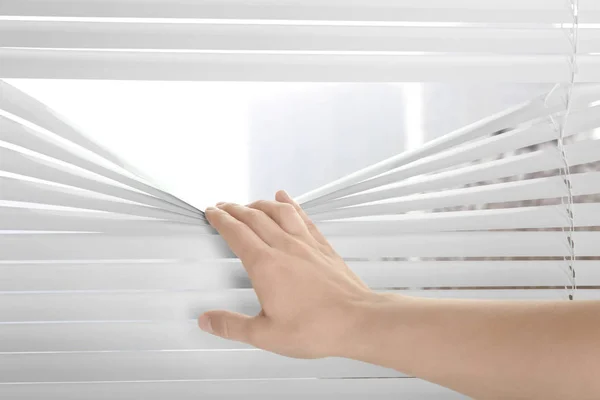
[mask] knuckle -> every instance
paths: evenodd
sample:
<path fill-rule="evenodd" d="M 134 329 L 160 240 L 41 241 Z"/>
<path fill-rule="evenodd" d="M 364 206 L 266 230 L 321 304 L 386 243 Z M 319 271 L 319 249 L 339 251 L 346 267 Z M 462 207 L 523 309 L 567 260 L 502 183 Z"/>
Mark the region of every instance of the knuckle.
<path fill-rule="evenodd" d="M 244 211 L 245 215 L 245 218 L 251 223 L 257 223 L 266 215 L 261 210 L 251 209 L 252 208 L 248 208 Z"/>
<path fill-rule="evenodd" d="M 284 203 L 280 205 L 280 209 L 282 213 L 289 215 L 297 213 L 293 205 L 286 203 Z"/>
<path fill-rule="evenodd" d="M 288 219 L 294 216 L 295 212 L 295 210 L 292 205 L 286 204 L 279 204 L 276 211 L 279 218 L 279 219 L 283 221 Z"/>
<path fill-rule="evenodd" d="M 260 209 L 264 208 L 266 204 L 266 201 L 264 200 L 258 200 L 250 204 L 250 206 L 251 208 Z"/>
<path fill-rule="evenodd" d="M 307 227 L 311 228 L 312 229 L 316 229 L 316 224 L 308 217 L 307 216 L 304 220 Z"/>
<path fill-rule="evenodd" d="M 261 206 L 261 210 L 263 210 L 267 213 L 273 213 L 273 211 L 277 209 L 277 203 L 272 201 L 262 200 Z"/>

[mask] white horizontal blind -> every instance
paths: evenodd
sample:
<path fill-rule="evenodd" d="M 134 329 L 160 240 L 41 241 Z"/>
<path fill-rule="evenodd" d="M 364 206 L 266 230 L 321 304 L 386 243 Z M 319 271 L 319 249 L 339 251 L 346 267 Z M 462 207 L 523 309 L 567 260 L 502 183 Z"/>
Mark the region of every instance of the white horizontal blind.
<path fill-rule="evenodd" d="M 115 0 L 4 0 L 0 6 L 0 77 L 12 78 L 249 81 L 381 81 L 441 81 L 569 82 L 574 40 L 567 33 L 575 21 L 581 26 L 578 37 L 578 82 L 594 82 L 600 79 L 600 31 L 595 24 L 600 23 L 600 7 L 595 0 L 580 0 L 576 21 L 570 3 L 566 0 L 510 0 L 506 1 L 444 0 L 289 0 L 277 2 L 264 0 L 195 1 Z"/>
<path fill-rule="evenodd" d="M 171 1 L 137 0 L 5 0 L 0 3 L 0 78 L 20 78 L 299 81 L 493 81 L 562 83 L 553 91 L 303 195 L 298 199 L 354 271 L 375 290 L 394 290 L 417 296 L 504 299 L 565 299 L 576 282 L 575 299 L 600 299 L 600 139 L 594 132 L 600 127 L 600 85 L 570 83 L 599 81 L 600 31 L 586 24 L 600 23 L 600 6 L 595 0 L 579 0 L 576 20 L 569 2 L 561 0 L 493 1 L 465 0 L 286 0 Z M 265 398 L 422 398 L 455 399 L 463 396 L 383 368 L 337 359 L 314 361 L 287 359 L 200 333 L 194 319 L 207 308 L 224 308 L 247 313 L 258 312 L 258 304 L 244 269 L 196 208 L 161 190 L 129 164 L 91 141 L 42 104 L 0 80 L 0 397 L 34 399 L 195 398 L 207 396 Z"/>
<path fill-rule="evenodd" d="M 384 398 L 390 394 L 388 384 L 393 381 L 398 394 L 422 390 L 452 399 L 455 394 L 405 377 L 393 371 L 337 359 L 317 362 L 289 360 L 203 334 L 196 328 L 195 318 L 203 309 L 224 307 L 246 313 L 258 312 L 258 304 L 242 267 L 203 218 L 203 214 L 98 155 L 99 151 L 75 131 L 60 124 L 57 116 L 39 106 L 34 119 L 23 111 L 35 101 L 2 82 L 0 209 L 1 223 L 0 298 L 0 394 L 33 398 L 46 386 L 37 382 L 54 382 L 61 398 L 77 398 L 85 388 L 105 387 L 97 398 L 108 398 L 120 392 L 155 397 L 155 386 L 179 395 L 189 386 L 209 394 L 221 381 L 244 386 L 256 397 L 262 391 L 252 383 L 238 383 L 244 379 L 270 380 L 266 394 L 272 396 L 306 378 L 329 378 L 332 383 L 306 384 L 300 392 L 314 390 L 325 399 L 347 390 L 337 378 L 393 377 L 391 380 L 352 380 L 358 394 L 369 390 Z M 356 273 L 376 290 L 398 290 L 418 296 L 515 299 L 564 299 L 569 250 L 566 239 L 569 220 L 566 205 L 560 202 L 567 192 L 563 176 L 557 172 L 565 161 L 552 141 L 557 134 L 549 116 L 561 117 L 565 110 L 560 104 L 566 93 L 560 90 L 450 134 L 417 150 L 391 159 L 302 197 L 305 207 Z M 600 140 L 588 133 L 600 125 L 595 104 L 600 95 L 598 86 L 577 86 L 573 92 L 565 153 L 572 172 L 569 178 L 573 199 L 578 299 L 600 298 L 600 259 L 597 244 L 600 237 L 600 176 L 594 165 L 600 161 Z M 237 394 L 233 386 L 222 393 L 233 398 Z M 65 140 L 65 132 L 82 145 Z M 163 383 L 184 380 L 188 383 Z"/>

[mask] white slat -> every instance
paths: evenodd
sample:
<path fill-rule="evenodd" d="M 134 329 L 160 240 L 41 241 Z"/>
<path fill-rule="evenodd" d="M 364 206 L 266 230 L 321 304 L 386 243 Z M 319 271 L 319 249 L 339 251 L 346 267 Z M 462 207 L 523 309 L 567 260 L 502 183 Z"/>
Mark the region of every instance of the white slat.
<path fill-rule="evenodd" d="M 371 219 L 356 221 L 327 221 L 317 223 L 322 232 L 329 236 L 342 235 L 371 235 L 425 232 L 463 231 L 468 230 L 520 229 L 530 228 L 535 229 L 564 227 L 569 225 L 565 206 L 552 206 L 462 211 L 439 213 L 397 215 L 386 219 Z M 67 211 L 5 207 L 0 206 L 0 218 L 2 222 L 2 230 L 9 231 L 97 232 L 123 234 L 142 232 L 147 235 L 164 235 L 168 233 L 181 234 L 200 235 L 214 232 L 209 226 L 203 225 L 174 223 L 166 221 L 114 218 L 116 216 Z M 600 204 L 592 203 L 583 203 L 572 206 L 576 217 L 574 226 L 581 227 L 600 226 Z"/>
<path fill-rule="evenodd" d="M 44 263 L 16 263 L 0 264 L 0 292 L 47 291 L 89 291 L 170 290 L 174 291 L 243 289 L 250 288 L 250 282 L 238 259 L 228 261 L 170 262 L 122 262 L 108 263 L 104 262 Z M 529 261 L 354 261 L 347 262 L 351 269 L 373 289 L 439 287 L 504 287 L 537 286 L 554 287 L 563 285 L 566 281 L 562 271 L 567 263 L 563 261 L 550 261 L 533 260 Z M 578 283 L 582 286 L 600 286 L 600 261 L 589 261 L 579 260 L 576 264 Z"/>
<path fill-rule="evenodd" d="M 0 171 L 16 174 L 83 189 L 159 208 L 198 219 L 199 223 L 204 223 L 202 217 L 195 211 L 191 211 L 180 206 L 171 204 L 163 200 L 136 190 L 118 186 L 96 180 L 94 176 L 58 163 L 15 151 L 4 147 L 0 146 Z"/>
<path fill-rule="evenodd" d="M 554 147 L 528 153 L 476 164 L 428 175 L 423 175 L 407 180 L 365 192 L 337 199 L 333 199 L 311 208 L 311 204 L 319 204 L 319 201 L 308 202 L 302 206 L 310 212 L 314 212 L 317 208 L 323 210 L 349 206 L 397 197 L 423 192 L 436 191 L 448 188 L 458 187 L 480 182 L 562 168 L 564 164 L 559 149 Z M 564 147 L 568 163 L 571 167 L 596 161 L 600 152 L 600 140 L 580 141 Z M 337 196 L 332 193 L 330 197 Z"/>
<path fill-rule="evenodd" d="M 222 239 L 214 235 L 193 236 L 183 235 L 145 236 L 140 234 L 135 236 L 96 234 L 23 234 L 0 234 L 0 247 L 4 249 L 0 255 L 0 260 L 7 261 L 42 260 L 104 260 L 145 259 L 166 260 L 179 259 L 194 260 L 228 258 L 233 256 Z M 515 257 L 564 256 L 568 255 L 567 236 L 562 232 L 462 232 L 356 236 L 337 236 L 328 238 L 341 257 L 350 258 L 415 257 L 496 257 L 511 256 Z M 600 232 L 575 232 L 574 239 L 577 243 L 577 255 L 582 256 L 597 256 L 600 251 L 596 244 L 600 237 Z"/>
<path fill-rule="evenodd" d="M 213 309 L 224 309 L 254 315 L 260 313 L 260 306 L 252 289 L 240 289 L 220 291 L 194 291 L 172 292 L 161 291 L 135 292 L 42 292 L 6 293 L 0 294 L 0 328 L 7 323 L 86 322 L 103 323 L 107 321 L 137 322 L 164 321 L 187 321 L 196 320 L 201 313 Z M 414 290 L 401 290 L 396 293 L 419 297 L 442 298 L 502 299 L 508 300 L 531 299 L 566 299 L 566 292 L 561 284 L 561 289 L 510 289 Z M 579 289 L 576 294 L 576 299 L 600 299 L 600 289 Z"/>
<path fill-rule="evenodd" d="M 203 350 L 208 351 L 238 349 L 251 349 L 251 346 L 236 342 L 226 340 L 200 331 L 196 319 L 185 321 L 137 322 L 116 321 L 112 322 L 69 322 L 22 323 L 0 324 L 0 353 L 64 352 L 107 351 Z M 222 356 L 226 357 L 225 351 Z"/>
<path fill-rule="evenodd" d="M 340 221 L 327 221 L 318 223 L 324 233 L 328 235 L 392 235 L 402 233 L 442 232 L 465 231 L 523 229 L 536 229 L 568 227 L 570 223 L 564 205 L 555 206 L 525 207 L 518 207 L 503 209 L 491 209 L 437 213 L 390 215 L 379 218 L 366 217 L 360 220 Z M 575 227 L 591 227 L 600 226 L 600 204 L 592 203 L 574 204 L 572 210 L 576 216 Z"/>
<path fill-rule="evenodd" d="M 140 233 L 126 236 L 118 235 L 88 233 L 90 234 L 10 234 L 0 235 L 0 242 L 2 247 L 7 249 L 0 254 L 0 260 L 89 260 L 148 259 L 191 259 L 195 260 L 229 258 L 233 257 L 226 244 L 218 235 L 179 235 L 145 236 Z M 8 246 L 14 246 L 11 250 Z"/>
<path fill-rule="evenodd" d="M 25 16 L 44 16 L 158 18 L 235 19 L 248 20 L 307 20 L 330 21 L 396 21 L 469 22 L 548 23 L 571 22 L 570 14 L 565 3 L 559 0 L 530 0 L 526 2 L 515 0 L 503 1 L 453 0 L 452 2 L 437 0 L 429 0 L 416 2 L 412 0 L 324 0 L 293 0 L 282 2 L 273 2 L 266 0 L 255 0 L 251 1 L 239 0 L 223 2 L 218 0 L 191 2 L 183 0 L 158 1 L 146 0 L 97 0 L 82 2 L 75 0 L 4 0 L 0 11 L 2 15 Z"/>
<path fill-rule="evenodd" d="M 389 377 L 400 377 L 404 375 L 396 371 L 350 360 L 332 358 L 317 360 L 296 360 L 257 350 L 233 350 L 226 353 L 218 352 L 171 352 L 165 351 L 149 352 L 85 353 L 11 354 L 0 355 L 0 382 L 54 382 L 125 381 L 217 379 L 342 378 Z"/>
<path fill-rule="evenodd" d="M 117 198 L 99 195 L 93 192 L 85 191 L 69 187 L 64 187 L 38 182 L 33 182 L 17 179 L 0 177 L 0 186 L 2 190 L 0 194 L 0 200 L 33 203 L 45 205 L 50 205 L 117 213 L 179 222 L 198 223 L 199 219 L 175 213 L 158 208 L 124 202 Z M 1 228 L 6 229 L 3 223 Z"/>
<path fill-rule="evenodd" d="M 192 224 L 178 223 L 162 220 L 157 220 L 110 213 L 50 209 L 25 207 L 20 203 L 19 206 L 8 206 L 0 205 L 0 219 L 2 223 L 0 231 L 45 231 L 68 232 L 98 232 L 128 234 L 143 232 L 148 235 L 163 235 L 171 233 L 199 235 L 215 232 L 210 226 L 196 221 Z"/>
<path fill-rule="evenodd" d="M 489 54 L 571 54 L 574 48 L 562 28 L 540 27 L 536 29 L 501 27 L 438 27 L 382 26 L 326 26 L 307 23 L 303 25 L 269 24 L 227 24 L 219 23 L 185 24 L 137 22 L 90 22 L 0 21 L 0 46 L 5 47 L 98 49 L 142 49 L 215 50 L 244 50 L 335 51 L 377 51 L 465 53 L 477 52 Z M 580 37 L 587 52 L 595 52 L 600 48 L 595 36 L 588 34 Z"/>
<path fill-rule="evenodd" d="M 600 7 L 598 7 L 598 2 L 595 0 L 578 0 L 579 15 L 579 19 L 580 23 L 591 24 L 600 22 Z"/>
<path fill-rule="evenodd" d="M 196 400 L 200 397 L 205 398 L 217 398 L 225 400 L 245 398 L 251 400 L 278 400 L 282 399 L 301 400 L 308 398 L 315 400 L 328 400 L 341 397 L 350 400 L 361 400 L 367 398 L 377 400 L 386 400 L 397 399 L 399 395 L 407 399 L 440 400 L 466 400 L 466 397 L 437 385 L 417 379 L 404 378 L 370 379 L 307 379 L 256 380 L 193 381 L 181 382 L 117 382 L 95 383 L 10 384 L 0 385 L 0 396 L 10 399 L 80 400 L 84 397 L 88 400 L 127 400 L 134 399 L 161 400 L 169 398 L 181 400 Z"/>
<path fill-rule="evenodd" d="M 0 77 L 6 78 L 85 79 L 192 81 L 335 82 L 413 82 L 434 81 L 505 82 L 518 83 L 535 82 L 544 83 L 569 82 L 571 69 L 568 57 L 555 55 L 528 56 L 484 55 L 458 56 L 454 55 L 324 54 L 247 53 L 157 52 L 118 51 L 12 49 L 0 49 Z M 600 56 L 580 56 L 578 61 L 579 73 L 576 77 L 577 82 L 600 82 Z"/>

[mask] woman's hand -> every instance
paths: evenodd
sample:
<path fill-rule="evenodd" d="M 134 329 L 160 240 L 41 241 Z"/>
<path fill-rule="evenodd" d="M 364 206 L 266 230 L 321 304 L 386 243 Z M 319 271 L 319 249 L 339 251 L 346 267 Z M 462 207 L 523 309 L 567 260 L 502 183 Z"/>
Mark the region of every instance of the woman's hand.
<path fill-rule="evenodd" d="M 262 307 L 260 314 L 252 317 L 221 311 L 208 312 L 199 318 L 200 327 L 219 336 L 248 343 L 262 349 L 288 356 L 303 358 L 340 356 L 391 368 L 453 389 L 475 398 L 502 399 L 600 399 L 600 302 L 596 301 L 502 301 L 422 299 L 391 294 L 375 294 L 349 269 L 299 207 L 285 193 L 279 192 L 276 202 L 258 202 L 246 207 L 233 204 L 221 204 L 218 209 L 207 209 L 207 217 L 242 261 L 251 279 Z"/>
<path fill-rule="evenodd" d="M 200 327 L 204 330 L 222 337 L 247 343 L 259 348 L 284 355 L 299 358 L 315 358 L 345 355 L 352 336 L 363 321 L 361 311 L 378 297 L 353 273 L 299 206 L 284 191 L 276 193 L 276 201 L 259 201 L 247 206 L 221 202 L 217 207 L 206 209 L 206 215 L 210 223 L 221 235 L 242 262 L 247 271 L 262 307 L 260 314 L 252 317 L 225 311 L 213 311 L 203 314 L 199 320 Z"/>

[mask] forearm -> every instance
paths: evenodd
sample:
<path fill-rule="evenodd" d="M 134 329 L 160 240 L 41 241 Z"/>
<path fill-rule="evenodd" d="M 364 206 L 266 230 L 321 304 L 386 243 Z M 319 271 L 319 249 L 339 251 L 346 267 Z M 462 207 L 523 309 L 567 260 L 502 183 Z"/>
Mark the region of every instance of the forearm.
<path fill-rule="evenodd" d="M 568 398 L 597 399 L 600 395 L 600 302 L 507 302 L 417 299 L 390 295 L 378 296 L 363 306 L 354 338 L 344 350 L 344 356 L 396 369 L 404 373 L 440 384 L 479 399 L 564 399 Z"/>

